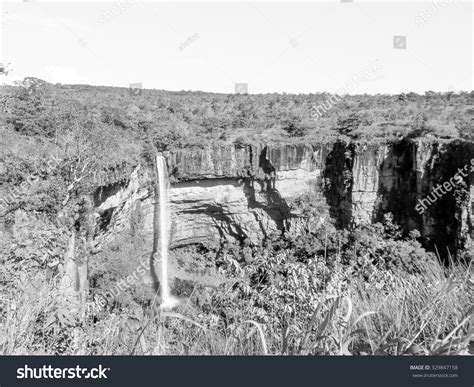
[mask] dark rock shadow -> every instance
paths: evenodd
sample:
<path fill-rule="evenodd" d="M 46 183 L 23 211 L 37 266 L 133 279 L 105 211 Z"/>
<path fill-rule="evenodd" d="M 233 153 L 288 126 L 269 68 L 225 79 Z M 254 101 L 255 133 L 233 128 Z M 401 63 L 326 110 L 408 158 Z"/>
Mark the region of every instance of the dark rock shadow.
<path fill-rule="evenodd" d="M 335 220 L 337 228 L 349 228 L 352 223 L 352 200 L 353 178 L 353 170 L 355 151 L 355 145 L 340 141 L 334 143 L 332 150 L 328 154 L 326 160 L 326 167 L 323 174 L 323 192 L 329 207 L 330 216 Z"/>
<path fill-rule="evenodd" d="M 416 212 L 417 188 L 417 173 L 413 170 L 415 150 L 415 143 L 405 140 L 399 142 L 391 145 L 386 156 L 380 165 L 379 174 L 379 184 L 377 190 L 378 201 L 373 218 L 373 222 L 382 222 L 385 214 L 392 213 L 395 223 L 401 225 L 406 233 L 416 228 L 420 230 L 422 223 L 421 216 Z"/>
<path fill-rule="evenodd" d="M 378 192 L 379 201 L 373 221 L 381 221 L 385 213 L 392 213 L 397 224 L 401 225 L 405 234 L 415 229 L 419 230 L 422 235 L 422 244 L 429 251 L 437 252 L 442 259 L 447 260 L 450 255 L 454 255 L 465 246 L 467 235 L 463 234 L 462 212 L 469 203 L 469 190 L 472 183 L 472 173 L 460 180 L 454 179 L 460 168 L 464 168 L 474 156 L 474 150 L 471 144 L 465 142 L 457 141 L 441 146 L 437 143 L 431 144 L 431 154 L 424 164 L 423 170 L 414 170 L 417 162 L 415 156 L 422 154 L 423 149 L 419 149 L 420 143 L 404 139 L 390 147 L 389 152 L 381 165 Z M 447 182 L 453 186 L 452 191 L 442 193 L 441 188 Z M 467 227 L 472 234 L 472 221 L 468 219 Z"/>
<path fill-rule="evenodd" d="M 281 195 L 275 187 L 276 183 L 276 169 L 269 159 L 269 151 L 268 147 L 264 147 L 261 152 L 259 158 L 259 168 L 263 171 L 264 175 L 263 180 L 258 182 L 262 185 L 267 204 L 263 205 L 256 200 L 255 189 L 255 179 L 244 179 L 244 192 L 248 201 L 250 209 L 258 208 L 264 210 L 275 223 L 280 231 L 284 232 L 286 228 L 285 221 L 292 217 L 291 211 L 286 200 L 281 197 Z M 267 237 L 267 231 L 262 229 L 263 234 Z"/>
<path fill-rule="evenodd" d="M 425 168 L 425 178 L 423 182 L 423 198 L 429 197 L 433 198 L 434 203 L 429 206 L 424 215 L 424 220 L 432 226 L 433 232 L 426 239 L 427 247 L 431 250 L 436 250 L 442 258 L 447 259 L 450 255 L 454 255 L 465 247 L 469 231 L 472 232 L 472 226 L 469 218 L 466 230 L 463 230 L 463 213 L 471 203 L 469 202 L 470 196 L 470 189 L 473 175 L 470 170 L 470 162 L 474 155 L 474 149 L 471 143 L 459 141 L 454 141 L 441 148 L 437 146 Z M 450 192 L 446 187 L 452 187 Z M 438 192 L 437 196 L 434 191 Z"/>

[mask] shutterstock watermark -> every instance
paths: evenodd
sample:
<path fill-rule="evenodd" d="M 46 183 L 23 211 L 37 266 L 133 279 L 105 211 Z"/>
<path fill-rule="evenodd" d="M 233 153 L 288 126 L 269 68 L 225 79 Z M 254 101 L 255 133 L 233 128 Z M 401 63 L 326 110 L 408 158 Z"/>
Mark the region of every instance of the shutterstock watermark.
<path fill-rule="evenodd" d="M 131 83 L 129 86 L 129 94 L 132 96 L 140 96 L 142 93 L 142 83 Z"/>
<path fill-rule="evenodd" d="M 4 11 L 0 13 L 0 29 L 2 29 L 11 22 L 11 17 L 8 11 Z"/>
<path fill-rule="evenodd" d="M 421 215 L 425 213 L 428 208 L 435 203 L 445 195 L 449 192 L 456 188 L 456 184 L 463 183 L 463 177 L 465 178 L 469 176 L 469 172 L 474 172 L 474 159 L 471 159 L 470 164 L 467 164 L 463 167 L 458 169 L 458 172 L 450 179 L 442 184 L 437 184 L 437 186 L 433 189 L 429 195 L 422 199 L 419 199 L 417 204 L 415 208 L 417 212 Z"/>
<path fill-rule="evenodd" d="M 199 35 L 198 33 L 194 33 L 192 36 L 188 37 L 188 39 L 180 44 L 178 48 L 180 50 L 178 51 L 183 51 L 185 49 L 198 39 L 199 39 Z"/>
<path fill-rule="evenodd" d="M 121 279 L 115 284 L 113 288 L 101 294 L 95 296 L 92 303 L 88 304 L 87 308 L 92 310 L 96 312 L 103 310 L 106 305 L 108 304 L 107 299 L 111 299 L 112 300 L 116 299 L 119 295 L 137 284 L 143 276 L 145 276 L 149 269 L 150 259 L 148 254 L 144 254 L 137 268 L 129 275 Z M 155 252 L 153 256 L 154 264 L 159 263 L 161 260 L 159 253 Z"/>
<path fill-rule="evenodd" d="M 100 16 L 99 21 L 100 24 L 105 24 L 109 22 L 120 15 L 137 2 L 136 0 L 117 0 L 105 10 L 103 10 Z"/>
<path fill-rule="evenodd" d="M 98 367 L 88 368 L 82 367 L 78 365 L 75 367 L 54 367 L 50 365 L 44 365 L 41 367 L 31 367 L 25 364 L 23 367 L 17 368 L 17 379 L 107 379 L 107 372 L 109 372 L 110 368 L 103 367 L 102 365 L 98 365 Z"/>
<path fill-rule="evenodd" d="M 248 84 L 246 83 L 235 83 L 235 94 L 248 94 Z"/>
<path fill-rule="evenodd" d="M 312 106 L 310 110 L 310 115 L 312 119 L 316 120 L 322 117 L 324 113 L 328 112 L 330 110 L 338 103 L 342 100 L 344 95 L 348 94 L 356 88 L 358 84 L 362 82 L 367 81 L 372 74 L 380 70 L 380 64 L 378 59 L 375 60 L 366 67 L 357 73 L 352 76 L 344 85 L 339 92 L 329 96 L 325 101 L 316 106 Z"/>
<path fill-rule="evenodd" d="M 452 3 L 452 0 L 433 0 L 431 5 L 428 7 L 423 11 L 418 13 L 415 19 L 415 23 L 419 26 L 421 26 L 429 22 L 433 17 L 439 13 L 441 9 L 447 6 Z"/>

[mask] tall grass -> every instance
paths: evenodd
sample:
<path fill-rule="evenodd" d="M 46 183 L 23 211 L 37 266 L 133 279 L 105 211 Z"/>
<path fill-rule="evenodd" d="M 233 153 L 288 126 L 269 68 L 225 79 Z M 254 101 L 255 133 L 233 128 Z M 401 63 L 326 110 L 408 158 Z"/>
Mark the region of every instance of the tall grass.
<path fill-rule="evenodd" d="M 343 295 L 335 296 L 322 292 L 319 304 L 312 308 L 309 317 L 296 315 L 276 316 L 274 320 L 266 323 L 256 311 L 251 294 L 249 299 L 233 304 L 232 315 L 220 308 L 219 303 L 214 303 L 204 312 L 185 299 L 175 311 L 165 312 L 156 307 L 156 302 L 146 308 L 126 309 L 117 308 L 98 313 L 91 310 L 79 311 L 60 296 L 54 280 L 38 291 L 26 285 L 27 281 L 8 292 L 4 290 L 0 323 L 0 353 L 4 355 L 32 354 L 149 355 L 260 355 L 269 354 L 302 355 L 442 355 L 467 354 L 469 343 L 474 337 L 471 318 L 473 310 L 473 289 L 472 266 L 460 263 L 445 267 L 439 263 L 425 268 L 421 275 L 395 273 L 393 279 L 395 285 L 390 292 L 372 287 L 360 280 L 351 281 Z"/>

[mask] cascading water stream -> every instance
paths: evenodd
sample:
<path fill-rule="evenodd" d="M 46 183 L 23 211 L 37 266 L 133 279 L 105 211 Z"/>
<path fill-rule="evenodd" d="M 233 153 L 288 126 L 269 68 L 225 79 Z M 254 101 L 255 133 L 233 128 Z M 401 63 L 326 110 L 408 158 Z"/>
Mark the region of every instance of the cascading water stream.
<path fill-rule="evenodd" d="M 168 262 L 169 239 L 170 233 L 170 222 L 168 200 L 167 190 L 168 190 L 167 170 L 166 161 L 162 154 L 157 154 L 156 159 L 157 176 L 158 180 L 159 196 L 159 240 L 161 271 L 160 281 L 161 283 L 161 295 L 162 301 L 161 308 L 171 308 L 177 304 L 178 300 L 171 296 L 169 283 Z"/>

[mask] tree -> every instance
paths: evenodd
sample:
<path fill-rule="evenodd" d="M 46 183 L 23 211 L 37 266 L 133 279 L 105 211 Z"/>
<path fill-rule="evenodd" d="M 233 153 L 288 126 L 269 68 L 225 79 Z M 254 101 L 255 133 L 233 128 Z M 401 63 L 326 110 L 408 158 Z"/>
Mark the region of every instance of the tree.
<path fill-rule="evenodd" d="M 350 135 L 357 129 L 358 129 L 362 121 L 361 118 L 358 113 L 349 113 L 351 114 L 339 117 L 338 117 L 337 121 L 336 128 L 339 133 L 343 135 Z"/>
<path fill-rule="evenodd" d="M 460 118 L 455 122 L 455 126 L 458 131 L 460 137 L 467 140 L 472 141 L 474 141 L 474 123 L 472 119 L 469 121 L 465 118 Z"/>
<path fill-rule="evenodd" d="M 0 75 L 8 75 L 9 71 L 10 71 L 7 66 L 9 65 L 5 65 L 2 63 L 0 63 Z"/>
<path fill-rule="evenodd" d="M 284 119 L 282 122 L 282 129 L 289 134 L 290 137 L 302 137 L 306 135 L 308 130 L 308 128 L 303 124 L 302 120 L 298 117 L 292 117 L 290 118 Z"/>
<path fill-rule="evenodd" d="M 62 219 L 63 226 L 70 231 L 67 251 L 65 258 L 65 275 L 61 285 L 63 293 L 82 307 L 86 298 L 88 286 L 88 260 L 93 248 L 94 227 L 93 206 L 91 194 L 95 187 L 93 179 L 94 173 L 106 169 L 114 161 L 113 155 L 117 152 L 116 136 L 111 127 L 101 122 L 100 112 L 96 112 L 89 107 L 68 111 L 70 127 L 63 126 L 57 135 L 56 142 L 59 149 L 58 156 L 61 160 L 59 173 L 63 182 L 62 191 L 63 199 L 60 205 L 58 218 Z"/>

